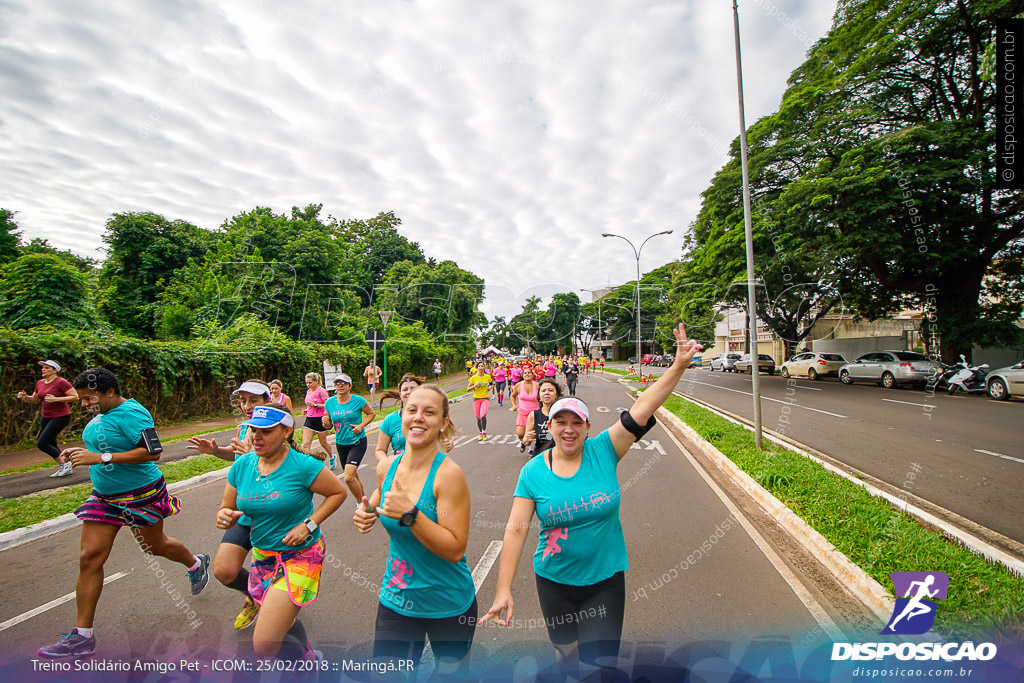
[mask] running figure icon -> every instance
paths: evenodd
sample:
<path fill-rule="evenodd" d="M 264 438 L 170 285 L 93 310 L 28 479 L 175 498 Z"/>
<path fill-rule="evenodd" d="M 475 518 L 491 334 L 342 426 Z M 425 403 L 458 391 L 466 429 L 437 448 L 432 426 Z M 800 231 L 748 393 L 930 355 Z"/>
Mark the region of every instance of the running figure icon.
<path fill-rule="evenodd" d="M 940 572 L 898 572 L 890 575 L 894 584 L 894 595 L 897 599 L 891 620 L 882 632 L 884 634 L 923 634 L 930 630 L 933 624 L 937 607 L 934 601 L 946 599 L 949 583 L 948 576 Z"/>

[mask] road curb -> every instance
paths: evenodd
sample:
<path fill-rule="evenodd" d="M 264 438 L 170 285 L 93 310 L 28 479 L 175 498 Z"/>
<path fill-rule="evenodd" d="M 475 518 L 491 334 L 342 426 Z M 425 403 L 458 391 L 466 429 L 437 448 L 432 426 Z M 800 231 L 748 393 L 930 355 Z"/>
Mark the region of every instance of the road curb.
<path fill-rule="evenodd" d="M 788 533 L 819 561 L 839 581 L 849 590 L 883 623 L 887 623 L 892 613 L 895 603 L 894 599 L 882 586 L 848 558 L 832 544 L 746 473 L 741 470 L 725 455 L 674 414 L 662 406 L 657 413 L 659 418 L 679 431 L 689 439 L 755 501 Z"/>

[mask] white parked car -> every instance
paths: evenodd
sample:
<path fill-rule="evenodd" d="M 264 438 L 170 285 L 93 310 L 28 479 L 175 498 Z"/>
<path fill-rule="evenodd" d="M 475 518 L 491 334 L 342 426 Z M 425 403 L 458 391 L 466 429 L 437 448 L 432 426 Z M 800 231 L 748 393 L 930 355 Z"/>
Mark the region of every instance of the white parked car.
<path fill-rule="evenodd" d="M 710 370 L 713 371 L 717 370 L 733 372 L 735 363 L 742 355 L 738 353 L 723 353 L 713 358 L 710 362 Z"/>
<path fill-rule="evenodd" d="M 833 353 L 811 352 L 803 352 L 794 356 L 782 364 L 780 372 L 783 377 L 798 376 L 805 376 L 812 381 L 825 376 L 838 376 L 840 368 L 849 362 L 841 355 Z"/>

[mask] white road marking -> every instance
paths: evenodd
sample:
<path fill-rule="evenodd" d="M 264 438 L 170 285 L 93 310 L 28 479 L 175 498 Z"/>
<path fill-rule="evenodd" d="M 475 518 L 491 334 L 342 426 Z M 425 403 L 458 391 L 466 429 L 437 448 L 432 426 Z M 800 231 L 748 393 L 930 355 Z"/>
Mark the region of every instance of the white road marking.
<path fill-rule="evenodd" d="M 761 551 L 772 564 L 812 616 L 833 641 L 847 640 L 843 633 L 804 585 L 796 577 L 784 562 L 732 501 L 688 451 L 682 445 L 668 427 L 664 430 L 697 472 L 738 521 Z"/>
<path fill-rule="evenodd" d="M 485 550 L 472 572 L 475 590 L 479 591 L 491 568 L 499 556 L 502 546 L 502 540 L 493 540 Z M 424 649 L 417 672 L 421 675 L 432 672 L 436 666 L 436 664 L 429 641 Z"/>
<path fill-rule="evenodd" d="M 17 616 L 0 623 L 0 631 L 3 631 L 60 605 L 75 599 L 76 593 L 72 592 L 67 594 Z M 128 575 L 132 570 L 124 572 L 119 572 L 110 576 L 105 578 L 103 582 L 104 586 L 118 579 Z"/>
<path fill-rule="evenodd" d="M 931 405 L 902 401 L 891 399 L 880 399 L 884 401 L 903 404 L 921 407 L 933 407 Z"/>
<path fill-rule="evenodd" d="M 975 449 L 976 452 L 993 456 L 1017 462 L 1024 463 L 1024 460 L 1001 454 L 985 450 L 979 449 Z"/>
<path fill-rule="evenodd" d="M 802 409 L 824 414 L 843 419 L 846 419 L 848 416 L 837 414 L 822 410 L 800 405 L 799 403 L 784 401 L 768 397 L 762 395 L 762 400 L 770 401 Z M 724 390 L 742 394 L 748 396 L 752 396 L 752 392 L 746 392 L 718 385 L 690 380 L 690 382 Z M 677 392 L 672 392 L 678 395 L 681 395 Z"/>

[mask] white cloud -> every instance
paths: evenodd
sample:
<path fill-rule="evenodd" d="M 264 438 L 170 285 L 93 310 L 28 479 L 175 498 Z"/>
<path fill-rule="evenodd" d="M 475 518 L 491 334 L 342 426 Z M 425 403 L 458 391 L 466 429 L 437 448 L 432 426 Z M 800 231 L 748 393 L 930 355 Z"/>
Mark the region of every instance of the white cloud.
<path fill-rule="evenodd" d="M 600 232 L 618 232 L 638 242 L 653 232 L 674 228 L 674 235 L 653 239 L 642 255 L 645 272 L 675 258 L 705 189 L 738 129 L 731 2 L 618 0 L 521 3 L 459 0 L 258 3 L 250 1 L 92 4 L 6 0 L 0 10 L 0 82 L 6 96 L 0 108 L 0 206 L 15 210 L 25 234 L 98 257 L 104 223 L 113 211 L 152 211 L 213 229 L 235 212 L 266 204 L 279 211 L 316 201 L 338 218 L 367 217 L 391 209 L 403 219 L 403 233 L 436 259 L 450 258 L 487 280 L 491 315 L 516 313 L 531 287 L 547 298 L 553 287 L 571 291 L 635 278 L 635 259 L 622 241 L 601 239 Z M 777 108 L 790 71 L 804 60 L 808 45 L 828 30 L 836 0 L 744 0 L 741 4 L 748 124 Z"/>

